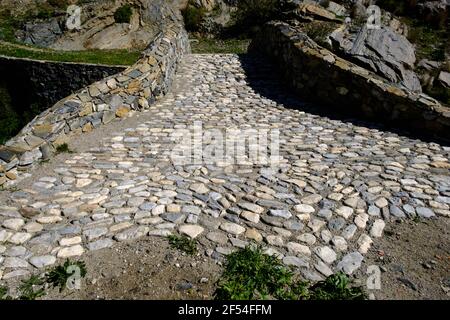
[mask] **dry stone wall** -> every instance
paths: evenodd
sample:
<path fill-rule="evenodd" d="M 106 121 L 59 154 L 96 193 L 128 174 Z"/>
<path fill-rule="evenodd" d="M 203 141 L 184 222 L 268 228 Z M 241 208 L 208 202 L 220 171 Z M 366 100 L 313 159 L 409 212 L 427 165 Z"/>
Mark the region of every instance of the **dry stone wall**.
<path fill-rule="evenodd" d="M 8 91 L 19 100 L 23 97 L 24 90 L 27 92 L 27 98 L 32 100 L 45 108 L 49 107 L 70 94 L 94 82 L 102 79 L 108 76 L 116 74 L 126 69 L 126 66 L 115 66 L 84 63 L 45 61 L 12 57 L 0 56 L 0 82 L 8 84 Z"/>
<path fill-rule="evenodd" d="M 400 127 L 421 132 L 439 140 L 450 141 L 450 108 L 442 105 L 434 99 L 423 94 L 414 93 L 405 88 L 387 81 L 371 72 L 335 55 L 330 51 L 318 45 L 299 30 L 284 22 L 273 21 L 267 24 L 251 44 L 250 51 L 261 53 L 273 60 L 276 64 L 283 77 L 293 89 L 306 99 L 328 105 L 350 114 Z"/>
<path fill-rule="evenodd" d="M 131 110 L 139 111 L 148 107 L 169 90 L 176 69 L 183 55 L 190 50 L 188 36 L 179 17 L 174 14 L 169 17 L 168 23 L 146 49 L 137 63 L 120 73 L 108 77 L 94 83 L 59 101 L 52 107 L 42 113 L 21 130 L 19 134 L 0 147 L 0 185 L 16 179 L 18 172 L 26 170 L 38 162 L 49 158 L 54 152 L 55 148 L 66 140 L 68 135 L 86 132 L 90 131 L 97 127 L 110 122 L 117 118 L 126 117 Z"/>

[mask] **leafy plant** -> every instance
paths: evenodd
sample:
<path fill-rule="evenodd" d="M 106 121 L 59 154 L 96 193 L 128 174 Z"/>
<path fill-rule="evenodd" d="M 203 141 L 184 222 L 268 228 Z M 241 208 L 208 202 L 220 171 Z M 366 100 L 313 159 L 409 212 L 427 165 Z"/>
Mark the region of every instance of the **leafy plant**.
<path fill-rule="evenodd" d="M 255 248 L 247 247 L 227 256 L 225 269 L 216 289 L 215 298 L 221 300 L 247 300 L 272 298 L 281 299 L 299 299 L 304 298 L 307 294 L 307 287 L 306 283 L 299 281 L 294 281 L 294 275 L 292 271 L 283 265 L 278 258 L 264 254 L 260 247 Z"/>
<path fill-rule="evenodd" d="M 114 18 L 116 23 L 130 23 L 132 14 L 133 14 L 132 8 L 130 4 L 125 4 L 117 9 L 114 14 Z"/>
<path fill-rule="evenodd" d="M 168 237 L 169 243 L 171 247 L 179 250 L 191 255 L 195 254 L 197 252 L 196 241 L 185 236 L 180 236 L 172 235 Z"/>
<path fill-rule="evenodd" d="M 310 289 L 310 299 L 313 300 L 363 300 L 367 298 L 365 293 L 361 287 L 350 287 L 349 278 L 343 273 L 339 272 L 339 273 L 329 276 L 325 281 L 321 281 L 314 285 Z"/>
<path fill-rule="evenodd" d="M 245 37 L 249 37 L 258 30 L 262 25 L 271 20 L 278 18 L 281 8 L 280 6 L 282 2 L 278 0 L 241 0 L 237 2 L 237 8 L 232 15 L 232 22 L 227 31 L 231 35 L 244 35 Z"/>
<path fill-rule="evenodd" d="M 189 3 L 187 7 L 183 10 L 182 11 L 182 15 L 183 17 L 186 30 L 190 32 L 196 32 L 200 30 L 200 26 L 204 18 L 205 14 L 205 10 L 202 8 L 198 8 L 195 6 Z"/>
<path fill-rule="evenodd" d="M 3 300 L 12 300 L 12 296 L 11 298 L 7 293 L 8 293 L 8 288 L 4 286 L 0 286 L 0 301 Z"/>
<path fill-rule="evenodd" d="M 56 152 L 57 154 L 62 153 L 73 153 L 73 152 L 70 148 L 67 143 L 65 143 L 58 145 L 56 148 Z"/>
<path fill-rule="evenodd" d="M 20 294 L 20 300 L 34 300 L 46 294 L 44 290 L 41 286 L 45 283 L 44 279 L 39 277 L 35 275 L 34 275 L 29 278 L 30 279 L 24 280 L 22 280 L 22 283 L 19 288 Z"/>
<path fill-rule="evenodd" d="M 261 247 L 253 247 L 249 247 L 237 251 L 227 256 L 224 272 L 218 282 L 215 294 L 215 299 L 224 300 L 244 300 L 265 299 L 296 300 L 348 300 L 365 299 L 366 295 L 361 287 L 350 287 L 350 282 L 346 275 L 342 273 L 338 273 L 327 278 L 327 279 L 312 286 L 307 282 L 301 280 L 295 275 L 293 271 L 284 265 L 278 258 L 264 254 Z"/>
<path fill-rule="evenodd" d="M 75 270 L 71 272 L 69 268 L 74 266 L 78 268 L 80 273 L 79 274 L 80 277 L 83 278 L 85 277 L 87 272 L 85 264 L 83 261 L 76 261 L 74 262 L 67 259 L 63 265 L 56 266 L 45 275 L 46 282 L 50 284 L 54 287 L 58 287 L 60 292 L 64 290 L 70 277 L 74 274 Z"/>

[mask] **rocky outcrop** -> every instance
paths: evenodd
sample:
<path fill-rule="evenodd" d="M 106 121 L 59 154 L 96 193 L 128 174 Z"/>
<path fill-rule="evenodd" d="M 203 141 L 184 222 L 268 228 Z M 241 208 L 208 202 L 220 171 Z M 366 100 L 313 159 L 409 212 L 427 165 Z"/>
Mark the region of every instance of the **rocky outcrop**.
<path fill-rule="evenodd" d="M 8 179 L 16 179 L 18 171 L 26 170 L 41 160 L 51 157 L 55 147 L 66 141 L 69 135 L 90 131 L 99 126 L 110 122 L 117 118 L 126 117 L 133 112 L 148 108 L 156 100 L 163 96 L 170 88 L 175 71 L 183 55 L 189 51 L 188 35 L 179 16 L 172 12 L 167 18 L 164 28 L 145 50 L 138 62 L 124 71 L 96 82 L 61 100 L 52 107 L 42 113 L 26 126 L 22 130 L 18 135 L 7 142 L 4 146 L 0 146 L 0 184 L 7 183 Z"/>
<path fill-rule="evenodd" d="M 344 59 L 321 47 L 300 31 L 283 22 L 271 22 L 266 25 L 250 46 L 251 51 L 262 53 L 274 61 L 279 68 L 280 73 L 290 86 L 300 94 L 302 98 L 332 106 L 348 114 L 412 130 L 416 130 L 435 138 L 450 141 L 450 108 L 443 106 L 433 98 L 407 89 L 386 80 L 372 72 Z"/>
<path fill-rule="evenodd" d="M 416 59 L 413 45 L 403 36 L 396 33 L 388 27 L 382 26 L 376 29 L 370 29 L 365 25 L 355 34 L 350 32 L 345 28 L 335 31 L 330 37 L 334 48 L 350 58 L 352 60 L 385 78 L 389 81 L 402 84 L 409 90 L 417 92 L 421 92 L 421 87 L 419 79 L 413 70 Z"/>
<path fill-rule="evenodd" d="M 35 22 L 29 22 L 24 25 L 23 31 L 19 32 L 18 36 L 21 41 L 27 44 L 39 46 L 44 47 L 49 47 L 54 43 L 63 35 L 64 29 L 63 22 L 61 18 L 53 18 L 47 21 Z"/>
<path fill-rule="evenodd" d="M 58 50 L 112 49 L 144 48 L 148 43 L 148 39 L 152 39 L 161 31 L 166 20 L 167 10 L 180 6 L 180 0 L 119 0 L 115 1 L 103 0 L 96 0 L 80 4 L 81 10 L 81 28 L 70 30 L 65 26 L 67 17 L 64 11 L 59 12 L 56 17 L 46 20 L 37 20 L 26 23 L 23 29 L 17 32 L 17 38 L 26 43 Z M 114 16 L 116 10 L 126 4 L 131 4 L 133 13 L 129 23 L 116 23 Z"/>

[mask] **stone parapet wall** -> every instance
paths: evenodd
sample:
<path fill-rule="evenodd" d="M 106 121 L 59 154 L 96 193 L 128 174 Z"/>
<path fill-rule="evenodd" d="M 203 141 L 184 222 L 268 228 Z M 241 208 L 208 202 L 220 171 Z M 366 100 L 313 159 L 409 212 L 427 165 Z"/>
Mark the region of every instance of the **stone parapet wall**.
<path fill-rule="evenodd" d="M 188 36 L 181 21 L 178 16 L 172 14 L 164 28 L 150 44 L 142 54 L 139 61 L 122 72 L 108 77 L 94 83 L 59 101 L 52 107 L 43 112 L 21 130 L 19 134 L 0 147 L 0 185 L 8 184 L 8 180 L 15 180 L 19 171 L 25 171 L 35 164 L 52 156 L 56 147 L 65 142 L 69 135 L 90 131 L 117 118 L 123 118 L 132 110 L 139 111 L 147 108 L 169 90 L 176 69 L 183 55 L 190 51 Z"/>
<path fill-rule="evenodd" d="M 27 90 L 27 94 L 33 95 L 42 105 L 51 106 L 58 101 L 76 91 L 94 82 L 102 79 L 108 76 L 116 74 L 126 69 L 126 66 L 115 66 L 83 63 L 61 62 L 35 60 L 31 59 L 0 56 L 0 79 L 17 89 L 18 94 L 23 94 L 23 90 Z"/>
<path fill-rule="evenodd" d="M 442 105 L 434 99 L 423 94 L 415 94 L 399 86 L 381 78 L 375 74 L 335 55 L 330 51 L 318 45 L 302 32 L 286 23 L 275 21 L 267 24 L 250 45 L 250 51 L 268 56 L 275 64 L 290 87 L 307 100 L 322 103 L 344 113 L 383 123 L 421 133 L 434 138 L 445 141 L 450 141 L 450 108 Z"/>

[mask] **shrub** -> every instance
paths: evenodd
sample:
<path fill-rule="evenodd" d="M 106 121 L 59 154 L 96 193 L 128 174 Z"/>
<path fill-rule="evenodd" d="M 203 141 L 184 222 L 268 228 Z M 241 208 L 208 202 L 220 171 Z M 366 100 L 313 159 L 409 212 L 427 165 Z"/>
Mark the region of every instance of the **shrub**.
<path fill-rule="evenodd" d="M 114 14 L 114 18 L 116 23 L 130 23 L 132 14 L 132 9 L 131 5 L 127 4 L 125 4 L 116 10 Z"/>
<path fill-rule="evenodd" d="M 232 15 L 232 22 L 228 28 L 227 32 L 229 36 L 243 35 L 245 37 L 252 37 L 253 34 L 258 31 L 261 26 L 267 22 L 278 18 L 281 11 L 282 10 L 280 6 L 282 2 L 275 0 L 242 0 L 237 3 L 237 10 Z"/>
<path fill-rule="evenodd" d="M 215 298 L 221 300 L 245 300 L 274 298 L 279 299 L 300 299 L 306 295 L 306 284 L 302 282 L 295 282 L 293 278 L 293 273 L 283 265 L 281 261 L 275 257 L 263 254 L 261 248 L 248 248 L 237 251 L 227 256 L 227 260 L 222 277 L 219 281 L 215 294 Z"/>
<path fill-rule="evenodd" d="M 56 148 L 56 152 L 57 154 L 62 153 L 73 153 L 73 152 L 70 148 L 67 143 L 65 143 L 58 145 Z"/>
<path fill-rule="evenodd" d="M 187 31 L 192 32 L 197 32 L 200 30 L 200 26 L 204 18 L 205 14 L 205 10 L 202 8 L 198 8 L 190 4 L 182 11 L 182 13 L 185 25 Z"/>
<path fill-rule="evenodd" d="M 270 299 L 293 300 L 358 300 L 367 299 L 366 294 L 361 287 L 351 287 L 350 282 L 346 275 L 342 273 L 338 273 L 330 276 L 326 279 L 312 286 L 307 282 L 299 280 L 290 269 L 283 264 L 278 258 L 262 253 L 261 247 L 249 247 L 239 250 L 227 256 L 225 267 L 222 276 L 219 280 L 215 295 L 215 299 L 224 300 L 239 300 Z"/>

